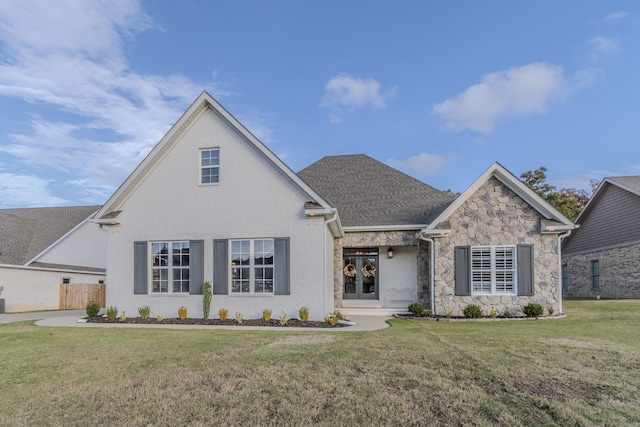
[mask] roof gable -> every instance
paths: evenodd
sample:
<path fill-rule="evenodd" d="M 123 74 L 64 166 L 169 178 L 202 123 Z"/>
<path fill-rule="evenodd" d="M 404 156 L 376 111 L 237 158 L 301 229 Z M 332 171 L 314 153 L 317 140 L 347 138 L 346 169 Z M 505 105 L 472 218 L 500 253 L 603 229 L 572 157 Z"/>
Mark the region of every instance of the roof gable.
<path fill-rule="evenodd" d="M 421 231 L 426 234 L 439 234 L 448 232 L 439 228 L 440 224 L 446 222 L 453 212 L 454 212 L 464 203 L 484 184 L 492 177 L 495 178 L 521 198 L 540 214 L 544 218 L 541 222 L 541 231 L 550 233 L 574 229 L 575 225 L 561 213 L 505 168 L 500 163 L 495 162 L 430 224 Z"/>
<path fill-rule="evenodd" d="M 332 213 L 332 208 L 325 200 L 303 181 L 283 162 L 250 132 L 212 97 L 206 91 L 201 94 L 144 159 L 109 199 L 100 211 L 94 217 L 96 222 L 108 225 L 116 224 L 118 215 L 126 201 L 157 166 L 191 126 L 207 111 L 213 112 L 240 135 L 242 139 L 252 147 L 272 166 L 316 205 L 320 214 Z"/>
<path fill-rule="evenodd" d="M 327 156 L 298 172 L 299 176 L 338 209 L 342 222 L 347 229 L 419 229 L 428 224 L 454 200 L 452 195 L 436 189 L 364 154 L 351 155 Z"/>

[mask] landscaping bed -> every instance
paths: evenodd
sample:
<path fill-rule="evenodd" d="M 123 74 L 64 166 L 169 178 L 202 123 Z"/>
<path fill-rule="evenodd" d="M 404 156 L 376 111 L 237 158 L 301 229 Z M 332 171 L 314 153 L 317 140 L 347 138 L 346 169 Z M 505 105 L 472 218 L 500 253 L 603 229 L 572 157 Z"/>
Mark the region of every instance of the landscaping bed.
<path fill-rule="evenodd" d="M 166 324 L 189 325 L 233 326 L 241 327 L 247 326 L 294 328 L 335 328 L 351 326 L 347 324 L 339 323 L 333 326 L 324 321 L 311 321 L 303 322 L 298 319 L 288 319 L 286 325 L 281 325 L 279 319 L 272 319 L 267 321 L 260 319 L 245 319 L 241 324 L 232 319 L 223 320 L 217 319 L 210 319 L 188 318 L 184 319 L 174 318 L 165 318 L 160 321 L 157 318 L 151 317 L 144 319 L 140 317 L 128 317 L 122 321 L 118 318 L 114 320 L 110 320 L 106 317 L 99 316 L 95 317 L 86 317 L 87 323 L 105 323 L 150 324 Z"/>

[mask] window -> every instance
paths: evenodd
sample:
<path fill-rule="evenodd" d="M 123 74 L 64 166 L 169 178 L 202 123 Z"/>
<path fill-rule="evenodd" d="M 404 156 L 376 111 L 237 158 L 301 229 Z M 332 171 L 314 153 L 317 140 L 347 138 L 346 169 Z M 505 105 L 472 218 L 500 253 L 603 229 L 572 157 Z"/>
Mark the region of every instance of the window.
<path fill-rule="evenodd" d="M 569 288 L 569 272 L 568 265 L 563 263 L 562 268 L 562 289 L 564 290 L 568 290 Z"/>
<path fill-rule="evenodd" d="M 69 284 L 71 283 L 71 279 L 69 278 L 63 278 L 62 281 L 63 284 Z"/>
<path fill-rule="evenodd" d="M 599 260 L 592 260 L 591 263 L 592 285 L 593 289 L 599 289 L 600 287 L 600 269 Z"/>
<path fill-rule="evenodd" d="M 189 242 L 154 242 L 151 244 L 152 250 L 152 293 L 189 293 L 189 274 L 190 256 L 189 252 L 190 246 Z"/>
<path fill-rule="evenodd" d="M 219 153 L 220 150 L 217 148 L 215 149 L 205 149 L 200 151 L 201 164 L 200 169 L 201 180 L 201 184 L 219 183 L 219 164 L 220 160 Z"/>
<path fill-rule="evenodd" d="M 480 246 L 471 248 L 471 267 L 472 289 L 473 294 L 515 294 L 516 284 L 516 246 Z"/>
<path fill-rule="evenodd" d="M 231 293 L 254 294 L 274 293 L 274 239 L 257 239 L 255 240 L 231 240 Z"/>

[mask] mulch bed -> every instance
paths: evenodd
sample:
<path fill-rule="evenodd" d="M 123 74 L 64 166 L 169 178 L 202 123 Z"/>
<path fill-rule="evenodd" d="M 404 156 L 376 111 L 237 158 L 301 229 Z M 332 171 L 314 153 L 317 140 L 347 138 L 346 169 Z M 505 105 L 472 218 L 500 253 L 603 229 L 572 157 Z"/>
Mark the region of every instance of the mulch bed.
<path fill-rule="evenodd" d="M 143 319 L 140 317 L 127 317 L 122 323 L 118 318 L 112 321 L 105 317 L 100 316 L 96 317 L 86 317 L 88 323 L 108 323 L 147 324 L 165 324 L 188 325 L 232 326 L 236 326 L 240 327 L 247 326 L 275 327 L 290 328 L 336 328 L 350 326 L 344 324 L 338 323 L 334 327 L 323 321 L 311 321 L 303 322 L 298 319 L 288 319 L 285 326 L 280 325 L 279 320 L 273 319 L 266 321 L 259 319 L 246 319 L 240 324 L 233 319 L 222 320 L 218 319 L 206 319 L 188 318 L 183 320 L 178 318 L 164 318 L 161 322 L 154 318 Z"/>

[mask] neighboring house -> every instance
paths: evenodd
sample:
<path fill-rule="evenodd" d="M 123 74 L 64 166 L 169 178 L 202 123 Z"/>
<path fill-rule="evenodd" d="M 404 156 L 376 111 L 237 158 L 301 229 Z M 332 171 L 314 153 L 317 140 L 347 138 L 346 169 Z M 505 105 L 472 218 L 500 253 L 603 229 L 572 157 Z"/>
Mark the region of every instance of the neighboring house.
<path fill-rule="evenodd" d="M 248 318 L 260 317 L 263 308 L 295 318 L 303 305 L 318 320 L 337 307 L 347 313 L 380 313 L 405 312 L 409 303 L 418 301 L 444 315 L 449 309 L 457 316 L 469 302 L 481 304 L 488 315 L 491 306 L 519 314 L 526 303 L 537 302 L 561 312 L 559 235 L 575 226 L 496 162 L 457 199 L 364 155 L 326 157 L 295 174 L 207 93 L 203 92 L 92 219 L 107 229 L 108 303 L 134 315 L 140 306 L 150 305 L 153 315 L 176 316 L 179 306 L 186 306 L 190 317 L 202 316 L 202 284 L 209 279 L 214 287 L 212 314 L 222 307 Z"/>
<path fill-rule="evenodd" d="M 598 187 L 585 207 L 575 221 L 581 225 L 564 242 L 562 256 L 563 281 L 564 295 L 570 298 L 640 298 L 640 176 L 606 177 Z"/>
<path fill-rule="evenodd" d="M 4 309 L 8 312 L 59 309 L 59 285 L 64 282 L 75 283 L 97 283 L 105 280 L 106 254 L 106 233 L 87 220 L 101 207 L 97 206 L 74 207 L 22 208 L 0 210 L 0 299 L 4 300 Z"/>

